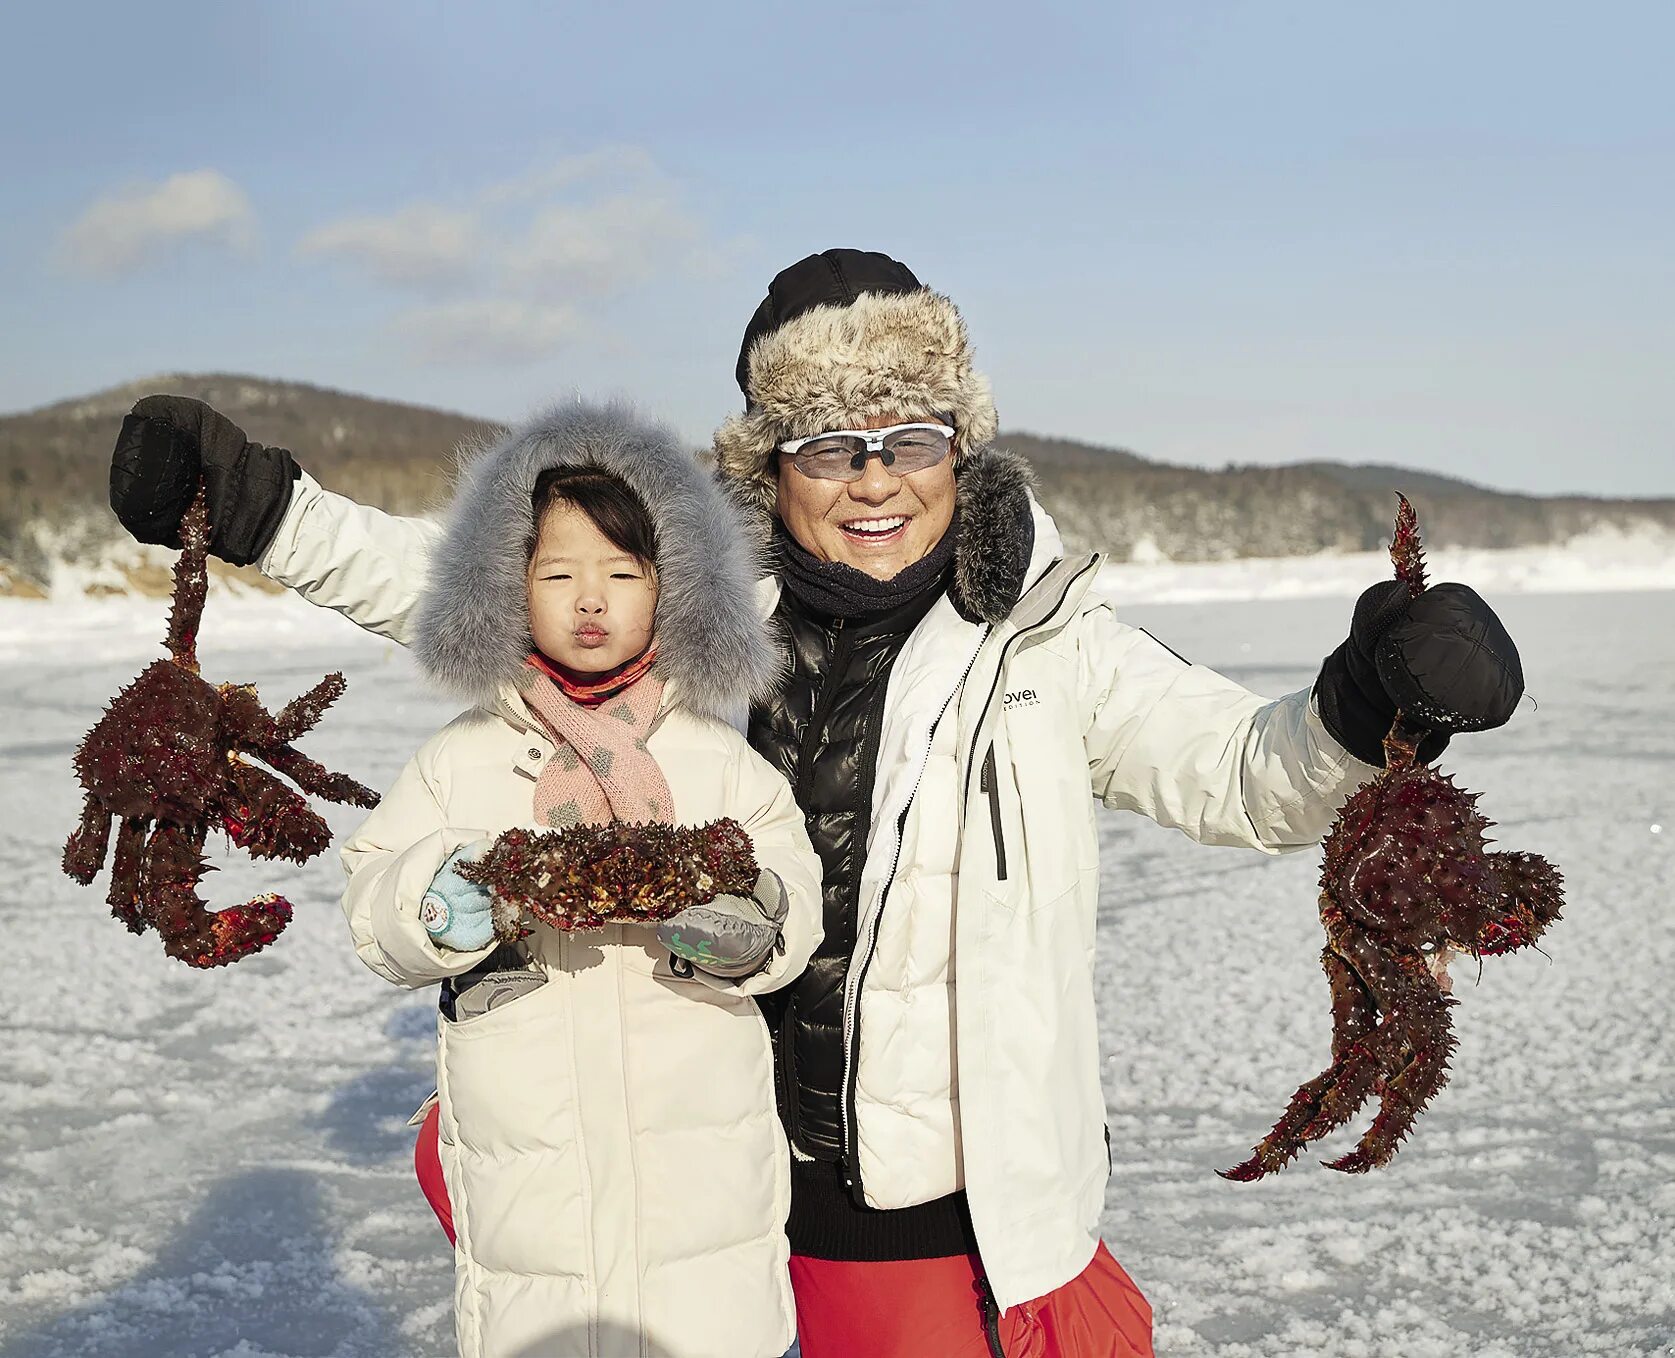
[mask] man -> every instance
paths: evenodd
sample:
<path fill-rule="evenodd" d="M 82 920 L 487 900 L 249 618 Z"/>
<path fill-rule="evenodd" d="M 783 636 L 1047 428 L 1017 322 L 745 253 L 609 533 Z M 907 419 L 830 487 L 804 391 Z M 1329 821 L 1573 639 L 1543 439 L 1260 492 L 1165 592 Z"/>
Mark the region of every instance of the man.
<path fill-rule="evenodd" d="M 1318 843 L 1344 799 L 1382 762 L 1381 738 L 1399 706 L 1447 714 L 1423 749 L 1432 758 L 1452 731 L 1502 725 L 1523 692 L 1517 652 L 1490 608 L 1465 586 L 1439 586 L 1412 603 L 1394 583 L 1371 588 L 1312 688 L 1268 702 L 1121 623 L 1092 589 L 1099 558 L 1068 553 L 1031 493 L 1026 465 L 989 445 L 998 424 L 956 308 L 883 254 L 831 249 L 781 272 L 748 325 L 736 372 L 747 406 L 716 433 L 718 471 L 769 522 L 773 567 L 763 598 L 787 644 L 790 671 L 780 697 L 749 714 L 751 743 L 790 778 L 824 868 L 825 940 L 805 976 L 771 1005 L 783 1118 L 793 1151 L 792 1264 L 804 1355 L 1151 1354 L 1149 1307 L 1098 1239 L 1111 1153 L 1101 1091 L 1092 964 L 1099 853 L 1091 796 L 1202 840 L 1277 852 Z M 404 640 L 435 530 L 325 493 L 281 450 L 262 448 L 198 402 L 148 397 L 126 421 L 112 468 L 112 506 L 142 541 L 169 541 L 201 469 L 209 487 L 216 549 L 383 634 Z"/>

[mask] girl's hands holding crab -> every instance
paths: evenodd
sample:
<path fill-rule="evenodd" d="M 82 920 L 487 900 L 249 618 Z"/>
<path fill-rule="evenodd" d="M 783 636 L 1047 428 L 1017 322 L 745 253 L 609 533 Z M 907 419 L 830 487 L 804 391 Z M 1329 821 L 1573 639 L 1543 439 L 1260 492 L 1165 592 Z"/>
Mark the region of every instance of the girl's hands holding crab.
<path fill-rule="evenodd" d="M 465 879 L 456 871 L 459 863 L 477 861 L 492 845 L 492 839 L 481 838 L 451 853 L 426 891 L 420 906 L 420 920 L 433 941 L 440 947 L 462 952 L 477 951 L 487 946 L 494 938 L 492 915 L 492 892 L 486 887 Z"/>
<path fill-rule="evenodd" d="M 657 926 L 656 935 L 673 955 L 719 979 L 738 980 L 754 974 L 766 963 L 773 948 L 781 941 L 781 929 L 789 909 L 781 880 L 771 871 L 763 870 L 751 896 L 719 895 L 704 904 L 689 907 Z"/>

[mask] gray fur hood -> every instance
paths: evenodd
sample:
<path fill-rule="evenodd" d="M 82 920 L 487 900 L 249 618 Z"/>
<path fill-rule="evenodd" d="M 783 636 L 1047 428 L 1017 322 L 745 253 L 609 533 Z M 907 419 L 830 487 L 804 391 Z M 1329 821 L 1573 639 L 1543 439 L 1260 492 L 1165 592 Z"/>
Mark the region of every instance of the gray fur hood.
<path fill-rule="evenodd" d="M 672 430 L 639 417 L 625 405 L 576 404 L 553 407 L 486 447 L 463 449 L 457 489 L 432 559 L 428 586 L 415 614 L 414 654 L 427 674 L 447 691 L 476 704 L 491 704 L 506 683 L 521 686 L 530 673 L 525 662 L 532 649 L 526 597 L 527 544 L 534 532 L 532 492 L 539 473 L 556 466 L 595 466 L 619 476 L 645 503 L 657 528 L 659 593 L 655 621 L 659 672 L 672 683 L 671 699 L 699 714 L 727 720 L 776 689 L 782 664 L 755 605 L 755 581 L 764 573 L 757 535 Z"/>

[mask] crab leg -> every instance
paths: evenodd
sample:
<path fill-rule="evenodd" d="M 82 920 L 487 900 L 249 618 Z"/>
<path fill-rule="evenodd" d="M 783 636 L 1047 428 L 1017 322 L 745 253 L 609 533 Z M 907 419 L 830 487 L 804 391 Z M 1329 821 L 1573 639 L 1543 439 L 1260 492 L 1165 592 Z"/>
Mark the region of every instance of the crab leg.
<path fill-rule="evenodd" d="M 1247 1183 L 1284 1168 L 1309 1142 L 1347 1121 L 1367 1098 L 1380 1067 L 1368 1045 L 1358 1042 L 1319 1076 L 1299 1088 L 1274 1128 L 1254 1149 L 1252 1156 L 1232 1169 L 1216 1171 L 1222 1178 Z"/>
<path fill-rule="evenodd" d="M 1351 965 L 1338 952 L 1330 941 L 1320 957 L 1333 994 L 1333 1064 L 1324 1072 L 1298 1089 L 1278 1122 L 1245 1162 L 1219 1174 L 1234 1181 L 1248 1182 L 1283 1168 L 1306 1144 L 1325 1135 L 1351 1118 L 1369 1095 L 1381 1067 L 1372 1038 L 1376 1031 L 1376 1009 L 1371 995 Z"/>
<path fill-rule="evenodd" d="M 145 926 L 139 899 L 146 841 L 146 820 L 136 817 L 122 819 L 118 832 L 110 887 L 107 898 L 113 915 L 124 923 L 131 932 L 143 933 Z"/>
<path fill-rule="evenodd" d="M 235 737 L 235 745 L 252 753 L 295 782 L 305 791 L 331 801 L 371 808 L 377 804 L 379 795 L 347 776 L 331 772 L 290 745 L 284 732 L 295 727 L 306 732 L 317 720 L 325 705 L 343 690 L 341 675 L 332 675 L 284 708 L 276 719 L 259 704 L 253 690 L 247 686 L 225 686 L 222 690 L 226 716 Z"/>
<path fill-rule="evenodd" d="M 295 741 L 317 724 L 325 712 L 346 690 L 346 681 L 341 672 L 334 672 L 326 676 L 311 689 L 287 703 L 273 720 L 272 740 L 287 744 Z"/>
<path fill-rule="evenodd" d="M 258 750 L 259 756 L 274 769 L 292 779 L 304 791 L 332 802 L 370 808 L 378 805 L 378 794 L 346 775 L 332 772 L 287 744 Z"/>
<path fill-rule="evenodd" d="M 176 565 L 174 587 L 165 644 L 175 662 L 195 675 L 200 670 L 196 650 L 197 637 L 207 591 L 206 557 L 210 531 L 207 514 L 206 493 L 201 483 L 197 494 L 186 512 L 180 527 L 183 551 Z"/>
<path fill-rule="evenodd" d="M 229 770 L 229 785 L 237 799 L 237 805 L 222 816 L 233 842 L 258 858 L 286 858 L 299 863 L 308 861 L 327 847 L 332 834 L 328 825 L 299 794 L 270 773 L 241 759 L 234 759 Z"/>
<path fill-rule="evenodd" d="M 1395 1074 L 1382 1082 L 1380 1110 L 1354 1150 L 1326 1164 L 1328 1168 L 1350 1173 L 1362 1173 L 1387 1163 L 1417 1116 L 1448 1080 L 1448 1061 L 1456 1046 L 1447 1009 L 1455 1002 L 1436 991 L 1433 997 L 1416 985 L 1411 998 L 1387 1018 L 1385 1027 L 1400 1038 L 1408 1057 Z"/>
<path fill-rule="evenodd" d="M 82 815 L 79 825 L 66 842 L 62 864 L 64 872 L 74 880 L 84 885 L 90 884 L 104 863 L 109 845 L 112 817 L 90 793 L 85 799 Z"/>
<path fill-rule="evenodd" d="M 1377 1008 L 1371 996 L 1353 969 L 1330 944 L 1322 950 L 1321 962 L 1331 988 L 1333 1007 L 1333 1029 L 1332 1048 L 1334 1059 L 1340 1059 L 1356 1043 L 1365 1039 L 1377 1026 Z"/>

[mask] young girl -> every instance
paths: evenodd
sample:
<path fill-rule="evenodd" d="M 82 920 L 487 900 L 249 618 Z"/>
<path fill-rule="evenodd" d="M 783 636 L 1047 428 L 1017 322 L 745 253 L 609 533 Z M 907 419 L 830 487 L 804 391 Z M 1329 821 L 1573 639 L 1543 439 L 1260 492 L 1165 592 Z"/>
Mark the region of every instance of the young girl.
<path fill-rule="evenodd" d="M 778 1358 L 794 1334 L 784 1226 L 789 1198 L 787 1147 L 776 1115 L 769 1034 L 751 996 L 788 983 L 803 967 L 819 939 L 819 868 L 789 788 L 726 721 L 776 682 L 778 658 L 757 617 L 753 555 L 730 506 L 672 435 L 618 410 L 571 406 L 534 421 L 480 456 L 464 475 L 416 622 L 416 656 L 430 675 L 475 704 L 425 744 L 345 848 L 346 910 L 359 956 L 397 985 L 443 984 L 438 1057 L 439 1150 L 456 1239 L 456 1328 L 462 1356 L 653 1355 Z M 508 827 L 647 821 L 695 824 L 731 816 L 751 834 L 762 875 L 752 899 L 723 897 L 654 928 L 624 925 L 567 934 L 543 925 L 515 945 L 494 946 L 487 893 L 452 870 Z"/>

